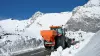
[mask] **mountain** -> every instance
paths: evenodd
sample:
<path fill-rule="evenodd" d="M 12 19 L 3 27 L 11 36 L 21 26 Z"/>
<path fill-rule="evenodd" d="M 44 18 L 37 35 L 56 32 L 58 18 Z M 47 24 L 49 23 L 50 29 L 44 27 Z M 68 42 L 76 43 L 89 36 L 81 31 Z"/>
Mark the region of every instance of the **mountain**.
<path fill-rule="evenodd" d="M 49 27 L 52 25 L 59 25 L 57 26 L 63 25 L 69 20 L 72 14 L 71 12 L 67 12 L 55 13 L 44 13 L 37 11 L 39 12 L 37 12 L 28 19 L 26 20 L 13 20 L 12 18 L 4 20 L 1 20 L 0 23 L 0 39 L 1 37 L 0 42 L 0 54 L 11 53 L 9 54 L 23 50 L 26 50 L 32 48 L 31 50 L 33 50 L 33 48 L 37 48 L 38 47 L 43 46 L 42 38 L 40 34 L 41 29 L 42 30 L 46 30 L 50 28 Z"/>
<path fill-rule="evenodd" d="M 76 31 L 80 29 L 83 31 L 90 32 L 98 32 L 96 31 L 100 30 L 100 0 L 89 0 L 85 5 L 76 7 L 72 12 L 72 14 L 71 18 L 66 24 L 66 28 L 69 30 Z"/>

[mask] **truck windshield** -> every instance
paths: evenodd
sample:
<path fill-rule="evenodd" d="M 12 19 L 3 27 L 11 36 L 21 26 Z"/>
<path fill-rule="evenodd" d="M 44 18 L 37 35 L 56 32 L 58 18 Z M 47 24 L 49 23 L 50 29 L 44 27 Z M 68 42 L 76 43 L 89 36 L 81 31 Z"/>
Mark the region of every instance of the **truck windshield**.
<path fill-rule="evenodd" d="M 56 31 L 60 34 L 63 34 L 63 32 L 62 28 L 51 28 L 51 30 L 55 30 Z"/>
<path fill-rule="evenodd" d="M 58 33 L 61 34 L 63 33 L 62 28 L 58 28 Z"/>

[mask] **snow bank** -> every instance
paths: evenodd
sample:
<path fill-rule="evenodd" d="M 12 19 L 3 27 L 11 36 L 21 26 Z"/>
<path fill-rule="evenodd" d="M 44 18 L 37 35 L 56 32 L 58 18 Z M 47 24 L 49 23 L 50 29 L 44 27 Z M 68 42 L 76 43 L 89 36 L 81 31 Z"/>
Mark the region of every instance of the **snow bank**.
<path fill-rule="evenodd" d="M 52 52 L 51 56 L 62 56 L 62 52 L 63 48 L 61 47 L 62 46 L 58 47 L 57 52 L 53 51 L 55 52 Z"/>
<path fill-rule="evenodd" d="M 95 33 L 88 33 L 81 31 L 74 32 L 71 31 L 67 32 L 66 36 L 70 38 L 75 38 L 76 41 L 78 41 L 80 42 L 74 45 L 70 45 L 72 46 L 69 48 L 67 48 L 63 50 L 62 49 L 61 47 L 57 48 L 62 50 L 58 51 L 60 50 L 58 50 L 51 53 L 51 56 L 60 56 L 58 55 L 63 56 L 73 56 L 78 52 L 89 42 L 91 38 L 94 34 Z"/>
<path fill-rule="evenodd" d="M 100 56 L 100 31 L 98 31 L 91 39 L 87 45 L 77 53 L 76 52 L 75 56 Z"/>

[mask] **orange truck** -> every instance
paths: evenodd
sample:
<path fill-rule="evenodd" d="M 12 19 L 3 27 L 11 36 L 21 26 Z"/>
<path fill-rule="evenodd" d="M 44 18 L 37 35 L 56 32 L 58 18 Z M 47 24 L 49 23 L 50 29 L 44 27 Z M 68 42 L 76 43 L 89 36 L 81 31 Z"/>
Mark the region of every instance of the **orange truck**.
<path fill-rule="evenodd" d="M 61 27 L 63 26 L 50 26 L 50 30 L 41 30 L 40 33 L 43 38 L 44 42 L 45 49 L 46 48 L 50 48 L 55 49 L 59 47 L 59 46 L 63 46 L 61 47 L 65 48 L 66 42 L 65 31 L 66 30 Z"/>

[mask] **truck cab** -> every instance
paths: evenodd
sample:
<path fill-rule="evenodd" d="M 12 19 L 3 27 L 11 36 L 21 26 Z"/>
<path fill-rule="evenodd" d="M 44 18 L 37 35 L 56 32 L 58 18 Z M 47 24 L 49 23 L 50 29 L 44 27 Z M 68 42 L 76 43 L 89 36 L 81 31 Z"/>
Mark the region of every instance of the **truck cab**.
<path fill-rule="evenodd" d="M 64 37 L 65 33 L 65 29 L 64 29 L 60 26 L 52 26 L 51 25 L 50 30 L 54 30 L 58 33 L 56 34 L 60 36 L 61 35 L 63 35 Z"/>

